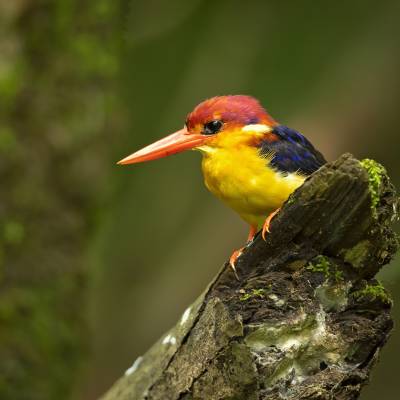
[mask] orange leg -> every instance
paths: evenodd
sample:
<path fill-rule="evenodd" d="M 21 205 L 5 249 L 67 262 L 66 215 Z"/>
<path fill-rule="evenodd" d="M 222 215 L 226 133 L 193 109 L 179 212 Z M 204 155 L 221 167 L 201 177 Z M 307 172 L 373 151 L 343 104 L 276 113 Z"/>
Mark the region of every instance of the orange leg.
<path fill-rule="evenodd" d="M 263 226 L 262 231 L 262 237 L 264 241 L 266 240 L 265 235 L 266 237 L 266 232 L 270 233 L 270 224 L 275 215 L 280 211 L 280 208 L 278 208 L 270 214 L 269 215 L 266 219 Z"/>
<path fill-rule="evenodd" d="M 231 256 L 229 262 L 230 265 L 237 279 L 239 280 L 239 278 L 236 271 L 235 264 L 238 258 L 239 258 L 243 251 L 245 247 L 252 241 L 254 237 L 257 232 L 257 226 L 250 226 L 249 234 L 248 234 L 246 246 L 240 248 L 234 251 Z"/>

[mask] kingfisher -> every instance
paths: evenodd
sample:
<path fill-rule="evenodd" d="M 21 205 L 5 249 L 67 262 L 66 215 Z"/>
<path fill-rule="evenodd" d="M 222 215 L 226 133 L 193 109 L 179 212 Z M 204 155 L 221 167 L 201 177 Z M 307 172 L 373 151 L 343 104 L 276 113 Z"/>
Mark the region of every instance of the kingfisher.
<path fill-rule="evenodd" d="M 271 221 L 292 192 L 300 186 L 308 176 L 321 167 L 326 161 L 322 154 L 299 132 L 275 121 L 255 98 L 245 95 L 227 95 L 214 97 L 201 102 L 188 115 L 183 128 L 161 139 L 122 159 L 117 163 L 123 165 L 144 162 L 160 158 L 190 149 L 200 151 L 202 155 L 202 169 L 206 187 L 216 196 L 235 211 L 250 227 L 246 245 L 233 252 L 229 262 L 237 278 L 235 266 L 237 259 L 252 241 L 259 229 L 264 240 L 270 229 Z"/>

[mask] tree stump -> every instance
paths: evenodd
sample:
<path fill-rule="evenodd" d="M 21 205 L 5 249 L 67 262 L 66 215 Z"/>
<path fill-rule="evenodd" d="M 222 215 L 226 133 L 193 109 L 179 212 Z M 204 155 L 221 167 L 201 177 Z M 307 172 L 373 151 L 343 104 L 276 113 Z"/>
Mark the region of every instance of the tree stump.
<path fill-rule="evenodd" d="M 393 302 L 383 287 L 374 277 L 381 267 L 390 261 L 398 246 L 397 238 L 390 225 L 397 216 L 397 197 L 384 168 L 372 160 L 359 161 L 346 153 L 336 161 L 324 166 L 310 177 L 289 198 L 273 221 L 265 243 L 259 233 L 240 258 L 237 267 L 240 280 L 236 279 L 227 263 L 198 300 L 187 309 L 178 323 L 143 356 L 139 357 L 103 398 L 107 400 L 148 400 L 295 399 L 357 399 L 393 326 L 390 311 Z"/>

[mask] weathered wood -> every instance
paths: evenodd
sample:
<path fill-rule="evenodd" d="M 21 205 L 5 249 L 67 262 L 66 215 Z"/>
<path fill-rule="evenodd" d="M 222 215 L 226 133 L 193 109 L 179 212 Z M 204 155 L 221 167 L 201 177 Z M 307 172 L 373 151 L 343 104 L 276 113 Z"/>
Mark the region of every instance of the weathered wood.
<path fill-rule="evenodd" d="M 291 196 L 273 222 L 266 243 L 259 234 L 240 259 L 238 267 L 239 282 L 226 264 L 204 293 L 183 315 L 180 321 L 125 373 L 103 398 L 107 400 L 121 400 L 264 399 L 356 399 L 389 335 L 392 325 L 390 314 L 391 300 L 384 288 L 373 277 L 390 260 L 399 245 L 390 225 L 396 215 L 397 197 L 384 169 L 378 164 L 368 160 L 360 162 L 347 154 L 336 161 L 323 167 L 312 176 Z"/>

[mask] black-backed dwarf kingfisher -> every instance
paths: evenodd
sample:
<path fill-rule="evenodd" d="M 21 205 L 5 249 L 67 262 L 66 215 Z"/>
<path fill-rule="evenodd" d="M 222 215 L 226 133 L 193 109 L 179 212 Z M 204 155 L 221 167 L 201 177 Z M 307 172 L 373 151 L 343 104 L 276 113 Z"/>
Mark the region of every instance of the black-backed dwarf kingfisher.
<path fill-rule="evenodd" d="M 291 193 L 303 183 L 306 177 L 314 172 L 326 162 L 324 158 L 302 134 L 278 123 L 271 117 L 255 98 L 241 95 L 215 97 L 201 102 L 187 117 L 184 128 L 140 150 L 121 160 L 118 164 L 130 164 L 152 160 L 191 149 L 200 151 L 203 155 L 202 168 L 206 187 L 215 195 L 232 208 L 250 225 L 247 244 L 251 242 L 258 230 L 262 228 L 262 236 L 264 240 L 271 220 Z M 230 264 L 236 275 L 235 263 L 245 247 L 235 250 L 230 258 Z"/>

